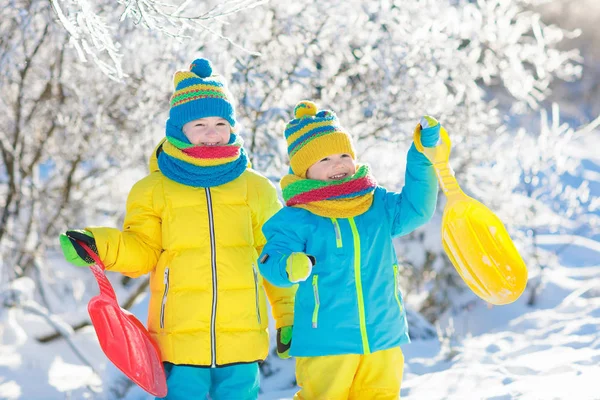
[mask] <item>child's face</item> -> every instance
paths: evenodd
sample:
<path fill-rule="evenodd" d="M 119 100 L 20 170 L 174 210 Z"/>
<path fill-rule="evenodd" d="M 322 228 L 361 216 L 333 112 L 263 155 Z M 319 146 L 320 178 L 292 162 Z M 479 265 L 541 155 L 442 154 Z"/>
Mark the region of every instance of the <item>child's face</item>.
<path fill-rule="evenodd" d="M 227 120 L 219 117 L 206 117 L 186 123 L 183 127 L 183 132 L 190 142 L 192 144 L 198 146 L 211 146 L 224 145 L 228 143 L 230 138 L 231 127 Z"/>
<path fill-rule="evenodd" d="M 340 180 L 355 174 L 356 170 L 356 164 L 352 157 L 348 154 L 343 153 L 341 154 L 334 154 L 322 159 L 311 166 L 307 171 L 307 178 L 317 180 L 327 181 Z"/>

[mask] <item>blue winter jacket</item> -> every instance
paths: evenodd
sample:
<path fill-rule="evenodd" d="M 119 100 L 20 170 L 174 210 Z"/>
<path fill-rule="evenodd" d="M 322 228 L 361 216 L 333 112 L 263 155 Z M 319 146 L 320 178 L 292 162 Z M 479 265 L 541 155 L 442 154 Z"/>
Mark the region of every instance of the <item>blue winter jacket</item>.
<path fill-rule="evenodd" d="M 267 241 L 259 260 L 260 273 L 272 284 L 284 287 L 292 285 L 286 274 L 286 259 L 292 252 L 302 252 L 314 256 L 316 261 L 310 277 L 299 285 L 296 295 L 293 335 L 290 354 L 294 356 L 317 356 L 347 354 L 366 354 L 395 347 L 410 341 L 402 295 L 398 287 L 398 267 L 392 238 L 406 234 L 429 221 L 435 210 L 438 188 L 434 170 L 427 158 L 417 151 L 413 144 L 408 152 L 405 185 L 401 193 L 391 192 L 382 187 L 376 188 L 372 205 L 366 212 L 353 218 L 341 219 L 321 217 L 301 208 L 285 207 L 272 217 L 262 228 Z"/>

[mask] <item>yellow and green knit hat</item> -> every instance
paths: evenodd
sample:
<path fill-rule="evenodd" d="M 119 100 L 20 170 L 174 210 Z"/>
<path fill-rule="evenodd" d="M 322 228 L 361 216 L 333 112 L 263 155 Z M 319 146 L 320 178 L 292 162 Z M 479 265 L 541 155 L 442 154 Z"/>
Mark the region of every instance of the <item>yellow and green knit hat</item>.
<path fill-rule="evenodd" d="M 293 174 L 305 178 L 306 172 L 313 164 L 326 157 L 333 154 L 347 153 L 355 160 L 355 151 L 350 137 L 340 125 L 338 118 L 332 110 L 318 110 L 316 104 L 310 101 L 305 100 L 298 103 L 294 110 L 294 118 L 286 126 L 284 133 L 288 146 L 288 152 L 290 160 L 290 166 Z"/>
<path fill-rule="evenodd" d="M 202 58 L 192 61 L 188 71 L 177 71 L 174 76 L 174 92 L 170 101 L 171 108 L 169 118 L 171 123 L 181 129 L 187 122 L 206 117 L 220 117 L 228 121 L 234 131 L 236 120 L 235 110 L 232 97 L 223 81 L 216 76 L 212 75 L 212 66 L 209 60 Z"/>

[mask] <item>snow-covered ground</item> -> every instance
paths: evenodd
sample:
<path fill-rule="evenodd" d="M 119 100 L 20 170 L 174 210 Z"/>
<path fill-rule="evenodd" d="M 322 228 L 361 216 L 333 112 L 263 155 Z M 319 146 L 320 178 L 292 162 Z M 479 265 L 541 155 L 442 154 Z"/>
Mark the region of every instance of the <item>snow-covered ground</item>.
<path fill-rule="evenodd" d="M 415 342 L 405 348 L 407 363 L 402 398 L 410 399 L 600 399 L 600 388 L 598 381 L 600 374 L 600 265 L 571 269 L 560 269 L 548 272 L 546 287 L 540 296 L 541 303 L 535 308 L 527 307 L 524 297 L 513 305 L 489 308 L 481 304 L 455 317 L 455 337 L 441 345 L 435 342 Z"/>
<path fill-rule="evenodd" d="M 454 328 L 449 336 L 439 340 L 416 341 L 404 347 L 406 362 L 402 394 L 403 399 L 600 399 L 600 312 L 600 263 L 547 271 L 546 284 L 539 297 L 541 302 L 534 308 L 527 306 L 525 296 L 513 305 L 490 308 L 481 302 L 452 316 Z M 83 366 L 64 342 L 47 346 L 37 344 L 28 330 L 34 331 L 41 322 L 37 317 L 12 309 L 3 318 L 2 346 L 0 344 L 0 399 L 16 399 L 115 398 L 110 392 L 96 392 L 101 389 L 90 368 Z M 263 380 L 263 400 L 291 399 L 296 389 L 293 385 L 293 362 L 274 359 L 273 364 L 273 375 Z M 93 362 L 103 377 L 114 378 L 118 373 L 109 367 L 98 347 L 92 329 L 85 329 L 74 335 L 75 341 Z M 142 392 L 134 388 L 128 394 L 127 399 L 150 399 Z"/>
<path fill-rule="evenodd" d="M 405 372 L 401 398 L 406 399 L 482 399 L 497 400 L 520 399 L 600 399 L 600 304 L 600 264 L 574 268 L 561 268 L 548 273 L 546 286 L 540 295 L 540 304 L 533 308 L 527 306 L 525 296 L 517 302 L 508 306 L 490 308 L 481 303 L 454 316 L 454 334 L 442 340 L 415 341 L 403 348 L 406 360 Z M 265 393 L 262 399 L 291 399 L 295 389 L 282 390 L 268 379 L 265 384 Z M 283 376 L 289 376 L 285 365 Z"/>
<path fill-rule="evenodd" d="M 402 398 L 410 400 L 473 399 L 505 400 L 514 399 L 547 399 L 600 400 L 600 248 L 598 238 L 545 235 L 538 239 L 547 250 L 569 245 L 560 255 L 560 267 L 544 270 L 544 284 L 535 306 L 528 307 L 526 294 L 512 305 L 491 307 L 467 294 L 464 302 L 467 306 L 449 310 L 440 321 L 440 338 L 433 340 L 417 340 L 403 348 L 406 362 L 402 393 Z M 97 374 L 79 358 L 65 339 L 41 344 L 35 339 L 53 330 L 45 319 L 36 314 L 43 311 L 27 301 L 32 289 L 27 279 L 16 282 L 13 288 L 29 307 L 29 311 L 18 308 L 0 308 L 0 399 L 113 399 L 127 387 L 123 379 L 119 385 L 120 373 L 108 363 L 98 346 L 92 327 L 84 328 L 71 335 L 73 344 L 96 370 Z M 269 376 L 263 379 L 261 400 L 291 399 L 295 391 L 293 360 L 280 360 L 271 355 Z M 585 163 L 591 190 L 600 195 L 600 157 L 589 140 Z M 73 324 L 86 315 L 84 309 L 66 310 L 61 316 Z M 127 400 L 144 400 L 153 398 L 133 386 L 125 395 Z M 87 274 L 85 269 L 76 270 L 57 258 L 50 261 L 58 268 L 70 268 L 71 273 Z M 145 320 L 145 301 L 140 301 L 133 310 L 141 320 Z M 9 298 L 5 289 L 0 297 Z"/>

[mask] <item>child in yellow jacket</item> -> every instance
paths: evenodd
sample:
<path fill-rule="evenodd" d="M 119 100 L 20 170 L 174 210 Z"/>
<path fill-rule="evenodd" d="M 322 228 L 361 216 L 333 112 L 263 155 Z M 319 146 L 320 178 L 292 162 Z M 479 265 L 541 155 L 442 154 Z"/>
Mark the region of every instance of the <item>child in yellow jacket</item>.
<path fill-rule="evenodd" d="M 212 66 L 207 59 L 196 59 L 187 71 L 177 71 L 174 76 L 175 91 L 171 99 L 170 114 L 166 124 L 166 135 L 152 155 L 149 174 L 133 186 L 128 198 L 123 230 L 105 227 L 92 227 L 77 231 L 68 231 L 59 237 L 66 259 L 76 265 L 85 266 L 94 262 L 76 240 L 83 241 L 97 253 L 109 271 L 117 271 L 134 278 L 150 272 L 150 296 L 148 318 L 148 330 L 158 345 L 167 375 L 168 399 L 206 398 L 208 394 L 214 399 L 257 399 L 259 389 L 259 362 L 268 355 L 268 318 L 265 297 L 269 298 L 278 329 L 292 325 L 295 288 L 278 289 L 262 279 L 257 269 L 256 260 L 266 242 L 261 230 L 264 223 L 281 208 L 274 187 L 267 179 L 251 169 L 240 137 L 235 133 L 236 121 L 232 98 L 224 83 L 212 74 Z"/>

